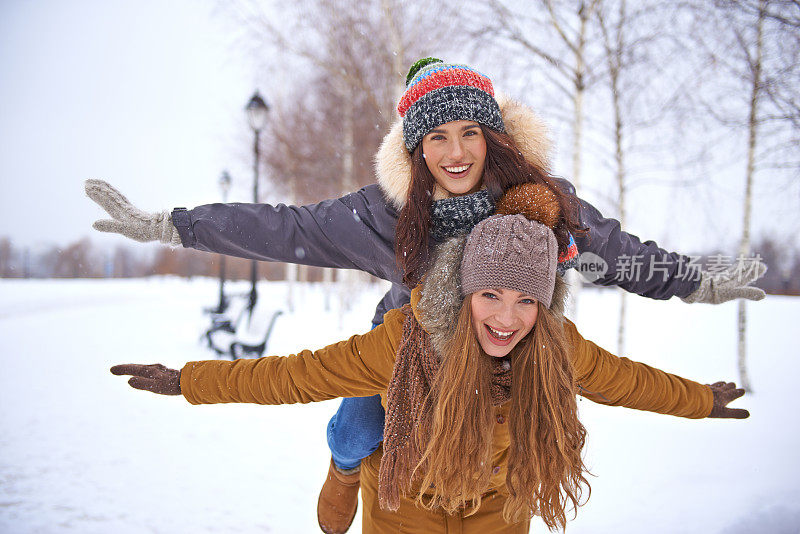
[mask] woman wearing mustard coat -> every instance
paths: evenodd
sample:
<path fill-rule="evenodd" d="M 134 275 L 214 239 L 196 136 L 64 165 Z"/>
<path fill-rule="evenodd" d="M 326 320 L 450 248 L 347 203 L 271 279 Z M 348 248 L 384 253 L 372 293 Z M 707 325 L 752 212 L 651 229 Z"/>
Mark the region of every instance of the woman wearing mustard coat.
<path fill-rule="evenodd" d="M 364 461 L 361 474 L 364 533 L 525 533 L 536 515 L 551 529 L 565 528 L 567 511 L 580 505 L 588 487 L 582 455 L 586 432 L 577 415 L 577 393 L 596 402 L 691 418 L 748 416 L 748 412 L 725 407 L 744 393 L 733 384 L 704 385 L 613 355 L 581 337 L 572 323 L 562 315 L 565 286 L 556 272 L 558 245 L 556 235 L 545 225 L 517 214 L 493 216 L 477 224 L 468 237 L 448 239 L 439 249 L 424 282 L 412 292 L 411 304 L 385 314 L 384 323 L 369 332 L 316 351 L 304 351 L 288 357 L 271 356 L 254 360 L 188 362 L 179 372 L 159 365 L 118 365 L 111 373 L 133 375 L 129 385 L 157 393 L 183 395 L 191 404 L 238 403 L 280 404 L 319 401 L 338 397 L 380 394 L 387 415 L 383 445 Z"/>

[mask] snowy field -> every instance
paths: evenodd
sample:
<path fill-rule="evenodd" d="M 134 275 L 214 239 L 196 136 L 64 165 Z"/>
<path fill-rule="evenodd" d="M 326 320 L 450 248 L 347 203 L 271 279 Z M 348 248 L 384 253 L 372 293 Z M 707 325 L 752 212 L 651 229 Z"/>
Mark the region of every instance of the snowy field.
<path fill-rule="evenodd" d="M 317 533 L 315 511 L 317 496 L 329 462 L 324 428 L 338 402 L 278 407 L 238 405 L 191 406 L 180 397 L 168 398 L 134 390 L 107 370 L 113 363 L 159 363 L 178 368 L 186 361 L 213 357 L 198 340 L 208 320 L 201 307 L 215 305 L 217 285 L 213 280 L 159 279 L 126 281 L 0 281 L 0 533 Z M 800 316 L 800 299 L 773 297 L 750 305 L 750 370 L 755 392 L 733 404 L 751 410 L 750 420 L 687 420 L 580 402 L 581 416 L 588 430 L 587 461 L 592 473 L 592 497 L 566 529 L 572 533 L 800 533 L 800 436 L 795 393 L 800 364 L 795 335 Z M 629 300 L 627 356 L 699 381 L 736 380 L 735 305 L 686 305 L 679 301 L 657 302 L 635 297 Z M 341 310 L 338 296 L 326 312 L 320 286 L 300 287 L 297 310 L 278 318 L 268 353 L 287 354 L 302 348 L 314 348 L 367 330 L 381 286 L 347 289 L 349 309 Z M 615 351 L 618 294 L 614 291 L 583 291 L 576 322 L 583 335 Z M 264 283 L 261 287 L 261 303 L 283 302 L 286 286 Z M 531 532 L 547 532 L 542 523 L 534 523 Z M 350 532 L 361 531 L 359 517 Z"/>

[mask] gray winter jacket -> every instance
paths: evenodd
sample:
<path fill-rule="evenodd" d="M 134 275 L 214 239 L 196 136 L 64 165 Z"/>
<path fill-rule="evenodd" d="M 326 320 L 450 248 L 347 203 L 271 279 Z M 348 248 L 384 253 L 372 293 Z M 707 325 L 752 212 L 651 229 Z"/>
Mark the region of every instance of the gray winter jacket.
<path fill-rule="evenodd" d="M 402 124 L 398 121 L 387 135 L 376 157 L 377 183 L 342 197 L 304 206 L 256 204 L 214 204 L 199 206 L 191 210 L 178 209 L 172 212 L 172 220 L 179 233 L 184 247 L 252 259 L 295 263 L 323 267 L 357 269 L 393 283 L 392 287 L 377 306 L 374 322 L 381 322 L 384 312 L 410 302 L 410 289 L 404 286 L 395 262 L 394 237 L 398 213 L 404 202 L 410 178 L 410 159 L 402 139 Z M 638 237 L 622 231 L 617 220 L 605 218 L 590 203 L 580 200 L 580 224 L 588 229 L 584 236 L 574 236 L 579 253 L 592 252 L 607 262 L 608 272 L 593 283 L 601 285 L 617 285 L 630 292 L 656 299 L 667 299 L 673 296 L 685 297 L 699 286 L 699 277 L 681 274 L 688 263 L 687 257 L 665 251 L 652 241 L 641 242 Z M 542 168 L 549 168 L 547 157 L 549 147 L 543 125 L 528 107 L 502 97 L 498 98 L 506 129 L 527 159 Z M 641 260 L 641 276 L 619 276 L 618 258 L 633 257 Z M 574 187 L 567 180 L 558 180 L 559 186 L 574 194 Z M 434 192 L 434 200 L 441 200 L 446 195 L 438 189 Z"/>
<path fill-rule="evenodd" d="M 213 204 L 199 206 L 189 211 L 175 210 L 172 215 L 184 247 L 251 259 L 297 263 L 322 267 L 357 269 L 394 283 L 377 307 L 374 322 L 381 322 L 384 312 L 410 302 L 410 289 L 404 286 L 395 262 L 394 241 L 397 212 L 386 200 L 379 186 L 372 184 L 343 197 L 305 206 L 295 206 L 259 204 Z M 681 263 L 688 260 L 676 253 L 669 253 L 652 241 L 642 243 L 637 236 L 621 231 L 619 221 L 603 217 L 599 211 L 587 202 L 581 201 L 580 220 L 589 231 L 583 236 L 575 236 L 579 252 L 592 252 L 605 260 L 610 270 L 594 283 L 601 285 L 618 285 L 628 291 L 656 299 L 667 299 L 673 296 L 685 297 L 696 289 L 700 282 L 678 276 Z M 652 277 L 644 276 L 621 282 L 617 280 L 617 258 L 623 256 L 638 256 L 642 258 L 642 273 L 649 273 L 651 262 L 667 270 L 667 281 L 660 273 Z"/>

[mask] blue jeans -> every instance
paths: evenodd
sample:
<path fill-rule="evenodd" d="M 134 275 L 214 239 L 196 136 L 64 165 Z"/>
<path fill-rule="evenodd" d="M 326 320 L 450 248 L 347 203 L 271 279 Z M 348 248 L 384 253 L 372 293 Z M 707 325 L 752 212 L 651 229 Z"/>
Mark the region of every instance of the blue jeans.
<path fill-rule="evenodd" d="M 362 459 L 368 456 L 377 449 L 383 439 L 385 413 L 380 401 L 380 394 L 369 397 L 343 398 L 337 411 L 331 419 L 327 427 L 327 440 L 335 465 L 342 470 L 354 469 L 360 465 Z M 377 324 L 373 324 L 372 328 L 376 328 Z"/>

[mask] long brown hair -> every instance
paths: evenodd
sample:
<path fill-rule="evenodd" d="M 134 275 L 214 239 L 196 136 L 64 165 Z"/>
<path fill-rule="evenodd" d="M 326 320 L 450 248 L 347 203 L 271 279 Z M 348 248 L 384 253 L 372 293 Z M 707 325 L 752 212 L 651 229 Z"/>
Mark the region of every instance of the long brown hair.
<path fill-rule="evenodd" d="M 579 506 L 584 487 L 591 489 L 584 475 L 585 467 L 581 455 L 586 433 L 578 418 L 572 364 L 561 321 L 540 302 L 537 321 L 532 331 L 511 351 L 512 381 L 509 420 L 510 445 L 506 485 L 509 495 L 502 514 L 507 522 L 517 522 L 538 514 L 551 530 L 565 527 L 567 510 Z M 477 511 L 490 479 L 492 443 L 495 420 L 490 391 L 490 357 L 481 350 L 472 324 L 470 295 L 462 305 L 454 335 L 446 349 L 442 365 L 429 393 L 415 438 L 422 455 L 415 472 L 420 490 L 416 499 L 419 504 L 428 509 L 440 508 L 451 514 L 468 506 Z"/>
<path fill-rule="evenodd" d="M 511 136 L 480 125 L 486 141 L 486 155 L 482 184 L 489 192 L 495 203 L 509 187 L 531 182 L 543 184 L 554 193 L 561 208 L 561 216 L 559 222 L 553 229 L 559 244 L 559 252 L 564 252 L 568 245 L 568 232 L 581 233 L 578 220 L 578 203 L 574 196 L 556 186 L 550 173 L 525 160 Z M 429 241 L 431 222 L 431 209 L 436 181 L 426 165 L 421 141 L 411 155 L 411 178 L 406 200 L 399 214 L 395 234 L 395 252 L 397 264 L 403 274 L 403 282 L 411 288 L 417 284 L 426 270 L 429 256 Z"/>

